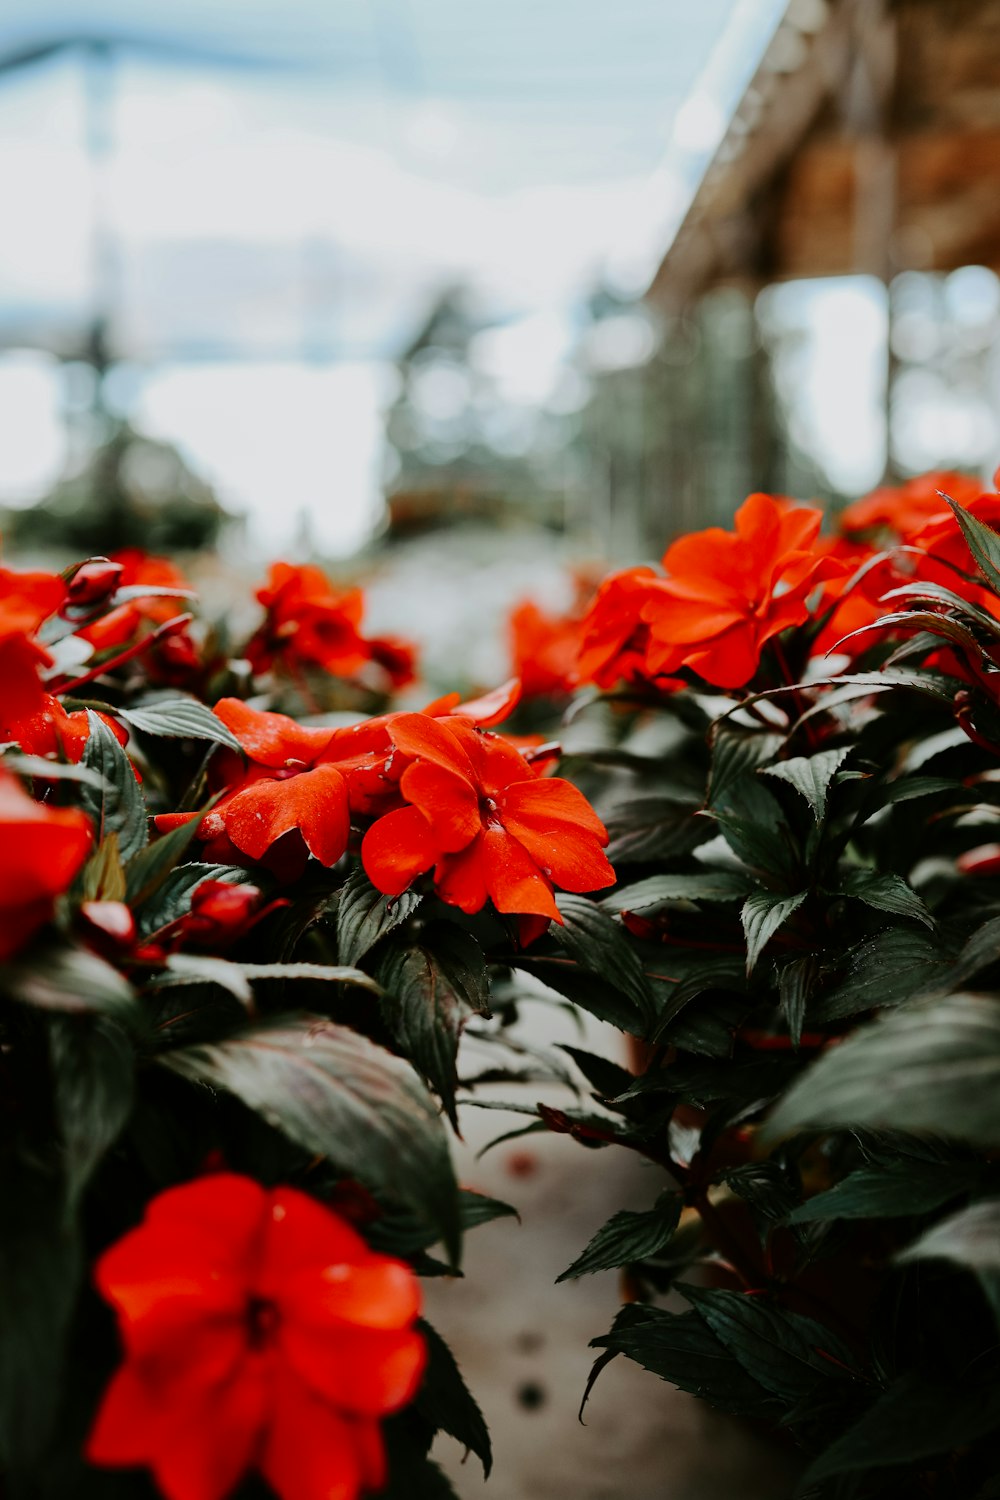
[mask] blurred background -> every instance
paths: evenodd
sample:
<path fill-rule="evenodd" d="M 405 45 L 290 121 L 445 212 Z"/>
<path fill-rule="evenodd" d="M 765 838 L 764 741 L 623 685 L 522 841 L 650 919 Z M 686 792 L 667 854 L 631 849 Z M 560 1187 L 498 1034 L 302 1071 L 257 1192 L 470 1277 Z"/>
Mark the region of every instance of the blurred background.
<path fill-rule="evenodd" d="M 678 529 L 723 520 L 754 487 L 837 502 L 891 477 L 949 465 L 989 474 L 1000 456 L 1000 281 L 1000 9 L 989 0 L 565 0 L 280 0 L 5 0 L 0 15 L 0 515 L 9 551 L 83 554 L 135 542 L 162 552 L 222 545 L 228 563 L 253 571 L 264 556 L 322 557 L 370 578 L 374 623 L 427 638 L 431 662 L 453 643 L 470 568 L 477 569 L 476 620 L 489 622 L 525 593 L 564 607 L 572 591 L 564 564 L 655 558 Z M 486 681 L 502 665 L 474 643 L 467 676 Z M 426 598 L 431 561 L 441 597 Z"/>

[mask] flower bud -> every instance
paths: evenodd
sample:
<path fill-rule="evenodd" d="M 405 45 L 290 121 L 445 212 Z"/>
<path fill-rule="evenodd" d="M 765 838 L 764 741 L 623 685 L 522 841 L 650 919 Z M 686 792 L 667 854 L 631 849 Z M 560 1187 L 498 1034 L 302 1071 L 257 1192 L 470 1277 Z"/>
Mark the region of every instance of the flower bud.
<path fill-rule="evenodd" d="M 96 605 L 112 595 L 119 585 L 123 570 L 122 565 L 105 558 L 92 558 L 79 566 L 69 580 L 67 586 L 67 601 L 71 606 L 84 607 Z"/>
<path fill-rule="evenodd" d="M 81 918 L 97 940 L 104 946 L 110 944 L 115 947 L 130 947 L 135 940 L 136 930 L 132 912 L 125 903 L 111 900 L 94 900 L 85 902 L 80 907 Z"/>

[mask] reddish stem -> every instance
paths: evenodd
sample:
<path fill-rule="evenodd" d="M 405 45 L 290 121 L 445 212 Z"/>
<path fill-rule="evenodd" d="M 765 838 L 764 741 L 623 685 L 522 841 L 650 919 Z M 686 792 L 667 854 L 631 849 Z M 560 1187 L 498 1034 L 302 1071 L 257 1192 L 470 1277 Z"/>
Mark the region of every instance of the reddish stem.
<path fill-rule="evenodd" d="M 107 660 L 80 677 L 53 689 L 54 694 L 59 695 L 71 693 L 138 656 L 169 635 L 177 634 L 192 621 L 194 615 L 187 613 L 171 619 L 118 655 Z"/>

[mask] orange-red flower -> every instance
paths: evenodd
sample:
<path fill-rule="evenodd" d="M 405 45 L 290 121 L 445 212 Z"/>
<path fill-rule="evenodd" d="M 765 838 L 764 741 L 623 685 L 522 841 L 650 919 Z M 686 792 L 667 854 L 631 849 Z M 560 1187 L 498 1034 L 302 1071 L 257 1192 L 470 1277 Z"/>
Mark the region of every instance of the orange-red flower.
<path fill-rule="evenodd" d="M 8 726 L 8 738 L 16 742 L 24 752 L 40 756 L 61 757 L 72 763 L 79 763 L 91 731 L 86 709 L 68 712 L 58 698 L 48 694 L 41 694 L 36 712 Z M 127 744 L 128 732 L 110 715 L 100 714 L 101 719 L 122 745 Z"/>
<path fill-rule="evenodd" d="M 525 600 L 515 607 L 509 618 L 508 631 L 512 662 L 521 682 L 525 699 L 566 695 L 571 693 L 577 682 L 577 663 L 582 639 L 583 621 L 578 615 L 561 615 L 544 612 L 534 601 Z"/>
<path fill-rule="evenodd" d="M 347 847 L 350 823 L 347 783 L 340 769 L 323 758 L 336 734 L 332 729 L 303 727 L 285 715 L 255 710 L 237 699 L 227 698 L 217 703 L 214 713 L 233 733 L 247 756 L 245 766 L 233 752 L 217 755 L 213 764 L 213 784 L 227 788 L 221 800 L 201 819 L 197 837 L 209 843 L 208 857 L 220 863 L 241 863 L 265 860 L 289 879 L 302 872 L 308 852 L 328 867 L 336 863 Z M 155 821 L 159 831 L 168 831 L 200 814 L 160 814 Z"/>
<path fill-rule="evenodd" d="M 397 896 L 420 874 L 434 867 L 435 886 L 442 899 L 470 913 L 480 910 L 489 899 L 500 912 L 538 915 L 562 921 L 552 895 L 555 886 L 581 893 L 614 884 L 615 875 L 602 850 L 607 841 L 606 830 L 582 794 L 565 779 L 541 779 L 510 744 L 461 718 L 432 719 L 421 714 L 398 714 L 387 722 L 388 736 L 405 761 L 398 788 L 407 805 L 380 817 L 365 835 L 361 856 L 370 879 L 383 892 Z"/>
<path fill-rule="evenodd" d="M 58 610 L 66 596 L 66 586 L 60 576 L 42 572 L 20 572 L 0 567 L 0 683 L 2 687 L 0 706 L 0 739 L 5 741 L 15 737 L 9 732 L 12 725 L 40 710 L 46 699 L 39 672 L 51 664 L 51 657 L 35 636 L 44 621 Z"/>
<path fill-rule="evenodd" d="M 256 594 L 266 611 L 266 619 L 248 643 L 246 654 L 257 674 L 281 662 L 293 671 L 304 666 L 318 668 L 340 678 L 360 678 L 370 662 L 376 664 L 392 687 L 400 687 L 413 680 L 414 652 L 409 643 L 393 638 L 364 638 L 360 629 L 364 611 L 364 595 L 360 589 L 336 590 L 319 568 L 278 562 L 271 567 L 267 582 Z"/>
<path fill-rule="evenodd" d="M 898 486 L 883 486 L 841 510 L 837 518 L 841 531 L 848 533 L 888 531 L 900 539 L 908 541 L 930 518 L 948 509 L 940 495 L 947 494 L 963 507 L 982 493 L 982 484 L 969 476 L 950 471 L 933 471 L 915 477 Z"/>
<path fill-rule="evenodd" d="M 634 686 L 650 685 L 655 675 L 649 663 L 650 630 L 644 616 L 645 606 L 651 598 L 659 577 L 651 567 L 634 567 L 612 575 L 602 583 L 581 625 L 581 642 L 576 668 L 579 681 L 593 683 L 607 691 L 622 681 Z M 680 684 L 673 680 L 655 684 L 659 687 L 673 688 Z"/>
<path fill-rule="evenodd" d="M 658 673 L 671 673 L 685 666 L 716 686 L 732 689 L 744 685 L 756 671 L 763 646 L 786 628 L 803 623 L 809 617 L 808 596 L 820 581 L 842 571 L 842 564 L 815 549 L 823 512 L 815 508 L 791 506 L 765 494 L 752 494 L 736 512 L 734 531 L 712 528 L 685 536 L 671 545 L 662 559 L 668 577 L 655 580 L 641 615 L 650 627 L 649 666 Z"/>
<path fill-rule="evenodd" d="M 0 866 L 0 962 L 15 953 L 51 916 L 56 898 L 69 887 L 90 851 L 93 833 L 88 818 L 77 809 L 51 809 L 31 799 L 14 776 L 0 767 L 0 845 L 4 851 Z"/>
<path fill-rule="evenodd" d="M 149 1467 L 167 1500 L 223 1500 L 249 1471 L 257 1469 L 283 1500 L 349 1500 L 386 1482 L 380 1418 L 405 1406 L 416 1393 L 425 1363 L 425 1343 L 413 1326 L 421 1302 L 417 1279 L 404 1263 L 371 1251 L 352 1226 L 313 1199 L 289 1186 L 267 1190 L 247 1177 L 223 1173 L 167 1190 L 150 1202 L 143 1222 L 104 1253 L 96 1267 L 97 1286 L 116 1309 L 126 1359 L 108 1387 L 88 1442 L 87 1456 L 95 1465 Z"/>

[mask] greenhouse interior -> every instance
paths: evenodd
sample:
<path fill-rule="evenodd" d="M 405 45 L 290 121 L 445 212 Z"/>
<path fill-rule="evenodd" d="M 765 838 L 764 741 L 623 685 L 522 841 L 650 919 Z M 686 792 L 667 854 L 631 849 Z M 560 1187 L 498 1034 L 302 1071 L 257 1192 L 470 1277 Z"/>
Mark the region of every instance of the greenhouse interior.
<path fill-rule="evenodd" d="M 1000 1500 L 1000 7 L 988 0 L 513 0 L 503 7 L 430 0 L 5 0 L 0 33 L 0 1500 Z"/>

